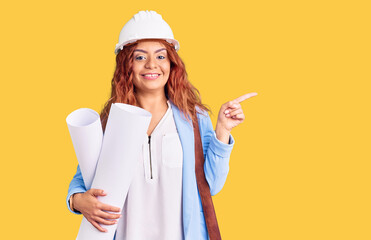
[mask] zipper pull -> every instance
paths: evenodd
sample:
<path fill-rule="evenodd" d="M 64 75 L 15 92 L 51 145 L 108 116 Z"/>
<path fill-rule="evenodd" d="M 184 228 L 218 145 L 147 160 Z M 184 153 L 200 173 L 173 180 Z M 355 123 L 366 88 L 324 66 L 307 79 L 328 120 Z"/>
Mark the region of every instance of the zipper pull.
<path fill-rule="evenodd" d="M 150 168 L 151 178 L 152 179 L 153 179 L 152 166 L 151 151 L 151 143 L 150 142 L 151 136 L 148 136 L 149 151 Z"/>

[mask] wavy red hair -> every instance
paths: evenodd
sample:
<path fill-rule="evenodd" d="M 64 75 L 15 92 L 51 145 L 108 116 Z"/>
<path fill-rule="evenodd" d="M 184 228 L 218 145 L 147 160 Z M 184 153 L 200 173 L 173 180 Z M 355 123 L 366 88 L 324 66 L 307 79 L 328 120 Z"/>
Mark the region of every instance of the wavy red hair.
<path fill-rule="evenodd" d="M 201 112 L 200 110 L 211 112 L 209 108 L 206 105 L 202 104 L 199 91 L 189 82 L 184 62 L 181 59 L 175 50 L 173 45 L 162 39 L 154 39 L 152 40 L 160 42 L 165 46 L 170 62 L 170 71 L 169 78 L 165 86 L 165 94 L 167 98 L 172 101 L 174 105 L 178 107 L 182 112 L 185 118 L 189 121 L 195 120 L 197 112 Z M 127 45 L 116 55 L 116 67 L 111 84 L 112 86 L 110 99 L 106 102 L 100 114 L 103 130 L 104 132 L 110 109 L 112 103 L 123 103 L 138 106 L 136 95 L 135 87 L 133 83 L 132 64 L 133 66 L 133 53 L 139 41 Z M 196 107 L 200 108 L 196 111 Z"/>

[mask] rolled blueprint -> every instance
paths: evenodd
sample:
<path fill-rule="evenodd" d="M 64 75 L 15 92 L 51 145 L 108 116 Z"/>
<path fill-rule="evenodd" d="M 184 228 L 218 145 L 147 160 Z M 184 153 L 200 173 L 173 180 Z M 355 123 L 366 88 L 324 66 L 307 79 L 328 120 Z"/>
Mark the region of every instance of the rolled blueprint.
<path fill-rule="evenodd" d="M 71 137 L 72 141 L 79 164 L 85 185 L 86 189 L 90 189 L 94 176 L 98 160 L 102 145 L 103 135 L 102 127 L 99 114 L 95 111 L 91 109 L 87 108 L 81 108 L 74 111 L 67 116 L 66 120 Z"/>
<path fill-rule="evenodd" d="M 123 208 L 130 185 L 139 162 L 138 160 L 142 149 L 142 145 L 146 138 L 148 129 L 152 115 L 146 110 L 130 105 L 119 103 L 113 103 L 111 107 L 103 139 L 102 147 L 100 153 L 95 176 L 91 188 L 102 189 L 108 194 L 105 196 L 99 196 L 98 200 L 103 203 L 121 208 Z M 84 216 L 76 240 L 112 240 L 117 228 L 117 223 L 113 225 L 103 225 L 109 231 L 105 232 L 101 232 L 94 227 Z"/>

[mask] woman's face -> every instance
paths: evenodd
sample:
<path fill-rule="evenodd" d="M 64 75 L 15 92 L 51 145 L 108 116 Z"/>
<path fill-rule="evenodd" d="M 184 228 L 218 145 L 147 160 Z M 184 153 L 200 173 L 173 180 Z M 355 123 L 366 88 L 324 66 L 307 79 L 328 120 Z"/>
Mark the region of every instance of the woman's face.
<path fill-rule="evenodd" d="M 133 83 L 136 89 L 136 93 L 164 93 L 164 87 L 168 80 L 170 71 L 170 61 L 168 57 L 166 48 L 162 43 L 155 41 L 147 40 L 145 41 L 140 41 L 137 45 L 134 51 L 133 56 Z"/>

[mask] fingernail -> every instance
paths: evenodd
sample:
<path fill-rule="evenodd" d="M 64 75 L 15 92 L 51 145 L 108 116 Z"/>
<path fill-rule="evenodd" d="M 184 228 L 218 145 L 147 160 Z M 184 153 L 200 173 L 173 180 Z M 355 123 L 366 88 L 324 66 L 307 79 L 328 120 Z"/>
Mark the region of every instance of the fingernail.
<path fill-rule="evenodd" d="M 234 104 L 232 106 L 235 108 L 238 106 Z"/>
<path fill-rule="evenodd" d="M 230 115 L 231 114 L 226 114 L 226 117 L 229 117 Z"/>
<path fill-rule="evenodd" d="M 227 110 L 223 113 L 228 114 L 229 112 L 229 110 Z"/>

